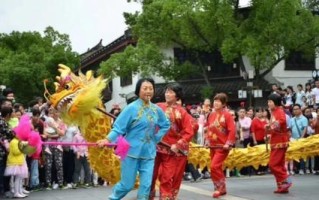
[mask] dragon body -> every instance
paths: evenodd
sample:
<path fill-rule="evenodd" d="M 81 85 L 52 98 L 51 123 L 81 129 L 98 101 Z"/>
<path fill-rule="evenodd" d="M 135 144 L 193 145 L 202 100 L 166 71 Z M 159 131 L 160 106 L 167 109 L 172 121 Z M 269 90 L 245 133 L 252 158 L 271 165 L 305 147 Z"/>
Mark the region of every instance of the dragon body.
<path fill-rule="evenodd" d="M 101 100 L 101 92 L 106 86 L 106 81 L 100 76 L 96 78 L 93 76 L 92 71 L 88 71 L 85 75 L 81 73 L 77 76 L 66 66 L 60 64 L 59 67 L 60 76 L 56 77 L 57 81 L 55 83 L 55 93 L 49 96 L 50 101 L 54 107 L 56 109 L 61 113 L 61 117 L 66 124 L 79 126 L 81 133 L 87 142 L 96 142 L 97 140 L 104 139 L 110 131 L 112 118 L 102 113 L 105 109 Z M 120 160 L 113 152 L 115 151 L 111 148 L 107 148 L 89 147 L 89 155 L 88 157 L 91 168 L 99 174 L 98 175 L 112 184 L 117 182 L 120 178 Z"/>
<path fill-rule="evenodd" d="M 230 152 L 227 158 L 224 163 L 224 167 L 231 169 L 235 168 L 240 169 L 247 166 L 253 166 L 256 170 L 261 165 L 266 166 L 269 161 L 270 152 L 266 150 L 266 144 L 262 145 L 257 145 L 253 147 L 243 148 L 233 148 Z M 304 138 L 290 142 L 289 147 L 286 153 L 286 160 L 292 160 L 299 161 L 301 158 L 304 159 L 318 155 L 319 155 L 319 134 L 317 134 L 306 138 Z M 210 170 L 210 150 L 207 148 L 202 148 L 195 144 L 191 144 L 189 154 L 188 161 L 196 166 L 198 166 L 202 169 L 207 166 Z"/>

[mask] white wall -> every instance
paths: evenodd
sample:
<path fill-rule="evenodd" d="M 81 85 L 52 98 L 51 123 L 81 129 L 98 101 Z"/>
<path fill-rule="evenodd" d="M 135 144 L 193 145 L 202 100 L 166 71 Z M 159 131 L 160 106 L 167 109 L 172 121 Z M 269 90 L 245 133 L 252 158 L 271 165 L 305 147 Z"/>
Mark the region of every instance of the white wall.
<path fill-rule="evenodd" d="M 163 48 L 161 51 L 165 57 L 170 58 L 174 58 L 174 51 L 172 47 L 166 47 L 168 48 Z M 153 76 L 152 77 L 157 85 L 159 83 L 164 83 L 166 82 L 165 79 L 164 79 L 161 77 L 155 75 Z M 170 60 L 168 59 L 163 62 L 170 62 Z M 171 82 L 170 80 L 169 82 Z"/>
<path fill-rule="evenodd" d="M 112 105 L 117 104 L 122 108 L 124 108 L 126 105 L 126 99 L 120 96 L 119 94 L 123 94 L 125 95 L 132 92 L 134 93 L 135 91 L 135 86 L 137 82 L 139 79 L 139 75 L 134 75 L 132 81 L 132 85 L 121 87 L 120 84 L 120 77 L 117 77 L 112 80 L 113 87 L 112 98 L 111 100 L 106 103 L 105 102 L 106 110 L 109 111 L 112 109 Z"/>
<path fill-rule="evenodd" d="M 277 64 L 270 73 L 268 73 L 265 77 L 266 80 L 271 83 L 278 81 L 283 84 L 280 86 L 284 88 L 289 85 L 293 86 L 295 89 L 298 83 L 303 85 L 310 79 L 312 79 L 312 71 L 307 71 L 299 70 L 301 71 L 289 70 L 285 70 L 285 61 L 283 60 Z M 244 56 L 243 59 L 246 69 L 247 72 L 249 69 L 253 69 L 253 67 L 246 56 Z M 317 69 L 319 69 L 319 58 L 317 57 L 315 62 L 316 68 Z"/>
<path fill-rule="evenodd" d="M 310 79 L 312 79 L 312 71 L 306 71 L 302 70 L 298 71 L 292 70 L 285 70 L 285 61 L 281 61 L 281 62 L 277 64 L 277 65 L 271 72 L 272 76 L 278 80 L 279 81 L 283 83 L 283 87 L 287 87 L 289 85 L 294 87 L 294 90 L 298 84 L 302 84 L 303 85 Z"/>

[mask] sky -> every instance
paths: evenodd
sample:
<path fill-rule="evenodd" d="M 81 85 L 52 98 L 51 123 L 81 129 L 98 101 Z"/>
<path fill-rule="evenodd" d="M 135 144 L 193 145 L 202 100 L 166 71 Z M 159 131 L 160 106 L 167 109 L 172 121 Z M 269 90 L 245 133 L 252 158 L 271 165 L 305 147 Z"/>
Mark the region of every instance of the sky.
<path fill-rule="evenodd" d="M 1 0 L 0 13 L 0 33 L 10 33 L 13 31 L 36 31 L 43 33 L 46 27 L 51 26 L 60 33 L 67 34 L 69 35 L 72 45 L 73 50 L 81 54 L 94 46 L 103 38 L 102 44 L 105 46 L 124 34 L 124 30 L 128 29 L 123 16 L 123 12 L 130 12 L 141 11 L 141 5 L 138 3 L 127 3 L 127 0 Z M 247 0 L 241 0 L 242 5 L 247 4 Z"/>
<path fill-rule="evenodd" d="M 141 5 L 137 3 L 127 3 L 127 0 L 1 0 L 0 13 L 0 33 L 10 33 L 13 31 L 37 31 L 43 33 L 46 27 L 51 26 L 60 33 L 69 34 L 73 50 L 79 53 L 83 53 L 103 39 L 102 45 L 106 45 L 123 35 L 127 27 L 123 16 L 123 12 L 133 12 L 141 10 Z"/>

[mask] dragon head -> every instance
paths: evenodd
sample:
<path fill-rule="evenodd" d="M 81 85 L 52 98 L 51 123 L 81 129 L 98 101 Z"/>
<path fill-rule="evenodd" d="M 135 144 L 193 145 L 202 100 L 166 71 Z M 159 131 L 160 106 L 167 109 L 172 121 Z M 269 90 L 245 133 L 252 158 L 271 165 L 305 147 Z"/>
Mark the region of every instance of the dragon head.
<path fill-rule="evenodd" d="M 102 90 L 106 87 L 106 81 L 100 76 L 96 78 L 93 76 L 92 71 L 88 71 L 85 75 L 80 72 L 78 76 L 71 72 L 70 68 L 64 65 L 59 64 L 59 68 L 60 76 L 56 76 L 57 82 L 54 83 L 55 87 L 55 93 L 49 96 L 49 100 L 54 108 L 60 112 L 62 117 L 65 120 L 74 122 L 84 114 L 95 112 L 95 108 L 101 106 L 102 103 L 101 98 L 101 94 Z"/>

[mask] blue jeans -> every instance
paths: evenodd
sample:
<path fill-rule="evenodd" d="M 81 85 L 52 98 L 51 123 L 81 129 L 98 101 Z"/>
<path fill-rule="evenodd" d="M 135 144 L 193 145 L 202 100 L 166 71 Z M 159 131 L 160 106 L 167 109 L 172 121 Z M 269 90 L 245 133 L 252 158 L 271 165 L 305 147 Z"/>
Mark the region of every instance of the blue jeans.
<path fill-rule="evenodd" d="M 39 185 L 39 175 L 38 160 L 34 159 L 33 158 L 31 162 L 30 173 L 30 186 L 31 188 L 35 187 Z"/>

